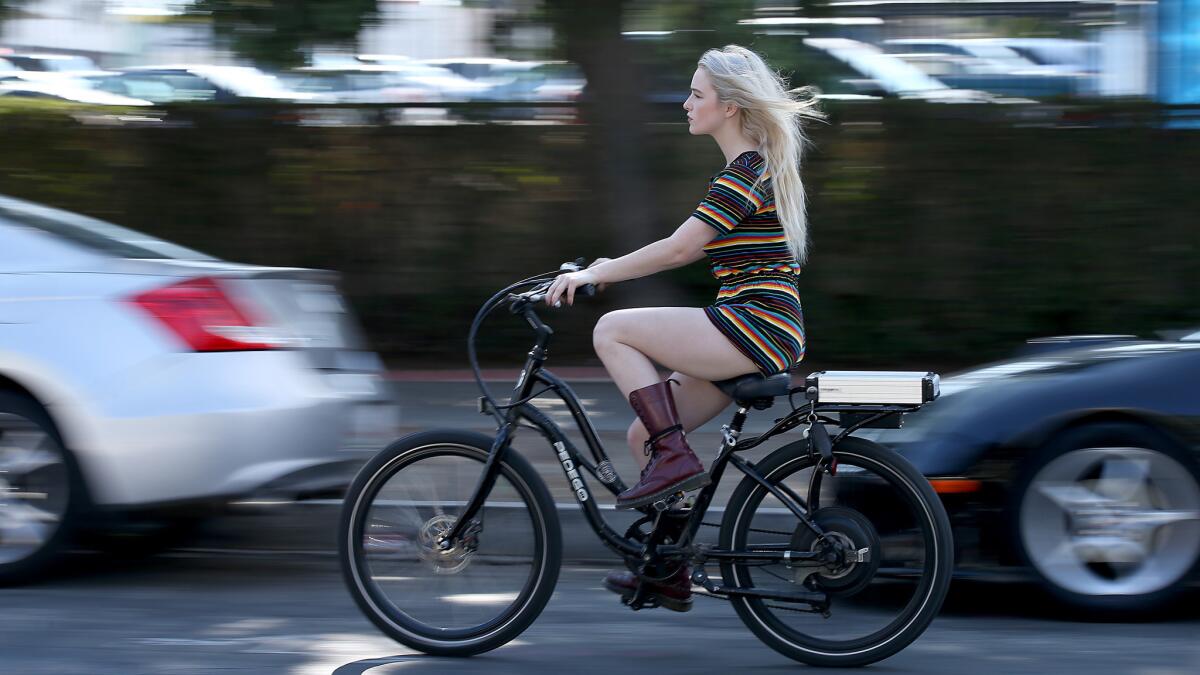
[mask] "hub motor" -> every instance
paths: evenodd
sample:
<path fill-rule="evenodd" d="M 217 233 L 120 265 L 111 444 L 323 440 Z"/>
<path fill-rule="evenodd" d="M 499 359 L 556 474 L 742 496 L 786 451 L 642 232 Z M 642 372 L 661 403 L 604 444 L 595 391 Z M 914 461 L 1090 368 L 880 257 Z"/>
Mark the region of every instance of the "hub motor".
<path fill-rule="evenodd" d="M 819 509 L 812 515 L 813 520 L 825 533 L 824 541 L 802 524 L 797 528 L 791 539 L 792 551 L 827 552 L 836 553 L 837 561 L 818 566 L 795 566 L 794 582 L 812 585 L 834 596 L 847 597 L 856 594 L 869 584 L 880 566 L 881 546 L 878 535 L 870 521 L 857 511 L 844 507 L 833 506 Z"/>

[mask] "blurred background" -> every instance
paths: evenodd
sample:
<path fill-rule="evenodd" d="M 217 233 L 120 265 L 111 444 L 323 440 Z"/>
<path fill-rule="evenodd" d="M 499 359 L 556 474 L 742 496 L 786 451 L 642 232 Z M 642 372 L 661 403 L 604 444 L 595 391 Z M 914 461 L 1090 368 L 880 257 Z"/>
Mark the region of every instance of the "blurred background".
<path fill-rule="evenodd" d="M 899 428 L 861 431 L 898 449 L 934 480 L 955 519 L 961 577 L 1007 575 L 1042 600 L 987 589 L 951 603 L 949 627 L 901 667 L 960 673 L 937 655 L 975 649 L 988 672 L 1007 672 L 1051 620 L 1106 615 L 1174 621 L 1160 630 L 1063 626 L 1064 641 L 1084 641 L 1091 656 L 1070 655 L 1044 640 L 1021 669 L 1088 668 L 1097 672 L 1196 672 L 1195 612 L 1170 613 L 1182 598 L 1195 605 L 1194 573 L 1200 557 L 1200 301 L 1200 190 L 1200 0 L 0 0 L 0 583 L 24 583 L 57 566 L 81 598 L 46 599 L 37 589 L 1 591 L 17 610 L 0 623 L 0 648 L 27 672 L 83 672 L 89 648 L 48 666 L 21 616 L 50 610 L 63 621 L 91 602 L 119 602 L 136 588 L 150 601 L 128 604 L 129 650 L 108 652 L 112 673 L 155 662 L 180 645 L 204 654 L 194 672 L 250 654 L 307 654 L 254 662 L 278 672 L 328 672 L 361 656 L 394 653 L 349 607 L 327 557 L 342 487 L 364 459 L 400 432 L 443 425 L 490 430 L 476 413 L 463 342 L 474 310 L 499 287 L 577 258 L 615 257 L 669 234 L 687 217 L 724 161 L 713 141 L 688 135 L 682 105 L 701 52 L 735 42 L 758 51 L 795 86 L 816 86 L 829 123 L 813 125 L 803 172 L 810 200 L 812 257 L 801 277 L 809 354 L 799 373 L 828 368 L 943 372 L 943 397 Z M 602 297 L 547 316 L 557 330 L 550 363 L 578 386 L 622 474 L 635 470 L 622 445 L 631 414 L 591 351 L 590 328 L 604 310 L 654 304 L 709 305 L 716 285 L 702 264 L 611 287 Z M 501 392 L 529 348 L 528 329 L 511 317 L 496 317 L 478 347 Z M 170 617 L 153 600 L 176 602 L 207 618 L 196 626 L 143 630 Z M 562 480 L 555 458 L 532 438 L 527 449 L 556 491 Z M 576 527 L 567 558 L 588 562 L 608 555 Z M 233 580 L 255 588 L 244 598 L 202 598 L 201 586 Z M 1028 542 L 1039 536 L 1066 546 L 1072 561 L 1041 560 Z M 616 627 L 628 619 L 602 591 L 570 602 L 603 603 Z M 253 617 L 261 604 L 287 606 L 295 618 Z M 317 589 L 311 606 L 289 598 L 297 583 Z M 346 651 L 296 646 L 287 630 Z M 1138 655 L 1119 639 L 1136 634 L 1155 656 Z M 983 643 L 981 634 L 1004 629 L 1012 640 Z M 146 563 L 142 554 L 167 550 L 169 563 Z M 1089 517 L 1089 527 L 1043 525 Z M 572 594 L 595 580 L 580 571 Z M 338 631 L 315 627 L 336 614 Z"/>
<path fill-rule="evenodd" d="M 469 312 L 496 286 L 576 257 L 615 256 L 670 232 L 689 213 L 721 159 L 714 143 L 687 136 L 680 106 L 700 52 L 729 43 L 751 45 L 797 85 L 820 87 L 832 123 L 815 126 L 805 176 L 812 195 L 813 258 L 804 275 L 811 358 L 823 363 L 944 368 L 1001 354 L 1015 341 L 1039 334 L 1148 331 L 1196 324 L 1200 311 L 1186 291 L 1198 282 L 1191 163 L 1200 82 L 1196 8 L 1192 2 L 767 2 L 301 1 L 2 0 L 0 113 L 5 137 L 0 192 L 106 219 L 230 260 L 336 269 L 374 345 L 389 364 L 462 363 L 461 335 Z M 610 303 L 661 301 L 704 304 L 713 291 L 702 265 L 614 289 Z M 587 339 L 556 344 L 558 359 L 596 364 Z M 486 356 L 503 357 L 523 341 L 484 344 Z M 574 332 L 595 318 L 570 316 Z"/>

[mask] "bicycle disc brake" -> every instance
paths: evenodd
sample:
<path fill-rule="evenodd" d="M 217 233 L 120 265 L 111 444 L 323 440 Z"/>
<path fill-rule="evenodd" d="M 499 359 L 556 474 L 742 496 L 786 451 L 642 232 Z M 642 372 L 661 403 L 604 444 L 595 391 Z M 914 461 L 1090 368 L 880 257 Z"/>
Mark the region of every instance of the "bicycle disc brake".
<path fill-rule="evenodd" d="M 421 558 L 430 564 L 435 574 L 456 574 L 469 566 L 472 556 L 478 545 L 478 536 L 482 528 L 477 519 L 470 522 L 453 546 L 446 548 L 441 540 L 453 527 L 458 518 L 444 513 L 433 517 L 424 523 L 418 532 L 419 552 Z"/>

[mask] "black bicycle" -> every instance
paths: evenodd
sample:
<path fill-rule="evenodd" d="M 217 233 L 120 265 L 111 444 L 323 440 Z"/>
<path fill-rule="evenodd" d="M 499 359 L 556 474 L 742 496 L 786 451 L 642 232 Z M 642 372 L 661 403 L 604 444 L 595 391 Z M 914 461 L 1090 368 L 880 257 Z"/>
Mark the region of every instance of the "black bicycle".
<path fill-rule="evenodd" d="M 510 448 L 518 429 L 533 428 L 548 440 L 590 527 L 642 580 L 637 591 L 621 600 L 635 610 L 657 605 L 645 582 L 665 579 L 690 564 L 697 594 L 731 600 L 741 620 L 765 643 L 790 658 L 819 666 L 860 666 L 891 656 L 915 640 L 938 614 L 949 585 L 953 563 L 951 528 L 943 507 L 926 479 L 898 454 L 850 433 L 915 410 L 922 404 L 822 404 L 819 387 L 793 383 L 789 375 L 748 375 L 717 383 L 738 405 L 708 470 L 713 481 L 689 500 L 681 493 L 640 510 L 642 515 L 622 535 L 605 521 L 589 482 L 593 478 L 614 496 L 625 489 L 576 395 L 566 383 L 543 367 L 552 330 L 537 314 L 550 280 L 560 272 L 580 269 L 582 260 L 556 271 L 520 281 L 498 292 L 479 309 L 468 335 L 468 354 L 482 393 L 479 411 L 495 418 L 495 436 L 450 429 L 427 431 L 397 439 L 363 467 L 346 495 L 339 531 L 340 557 L 346 582 L 359 607 L 380 630 L 405 645 L 430 654 L 467 656 L 495 649 L 520 635 L 544 609 L 559 576 L 562 543 L 557 510 L 545 485 L 529 462 Z M 525 319 L 537 336 L 507 403 L 496 402 L 481 379 L 474 340 L 484 318 L 501 305 Z M 591 453 L 586 459 L 556 424 L 535 405 L 535 399 L 552 395 L 562 400 Z M 740 438 L 749 409 L 767 409 L 786 398 L 791 408 L 762 435 Z M 744 474 L 717 523 L 706 522 L 711 502 L 729 466 Z M 798 426 L 804 435 L 752 463 L 742 454 Z M 719 527 L 716 542 L 700 541 L 704 526 Z M 826 424 L 842 428 L 832 439 Z"/>

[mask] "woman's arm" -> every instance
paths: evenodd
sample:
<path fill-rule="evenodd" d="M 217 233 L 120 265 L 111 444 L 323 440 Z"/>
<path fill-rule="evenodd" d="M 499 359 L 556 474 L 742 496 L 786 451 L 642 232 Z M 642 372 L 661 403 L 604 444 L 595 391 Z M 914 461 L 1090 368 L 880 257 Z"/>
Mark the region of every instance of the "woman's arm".
<path fill-rule="evenodd" d="M 578 272 L 560 275 L 548 290 L 545 301 L 553 306 L 564 294 L 568 304 L 573 304 L 574 292 L 577 287 L 587 284 L 607 284 L 644 277 L 658 272 L 683 266 L 704 257 L 703 247 L 717 235 L 711 227 L 693 215 L 687 219 L 673 234 L 618 258 L 605 261 Z"/>
<path fill-rule="evenodd" d="M 713 239 L 716 234 L 710 227 L 695 217 L 690 217 L 671 235 L 625 255 L 589 268 L 599 283 L 612 283 L 644 277 L 662 271 L 680 267 L 705 257 L 703 247 Z"/>

